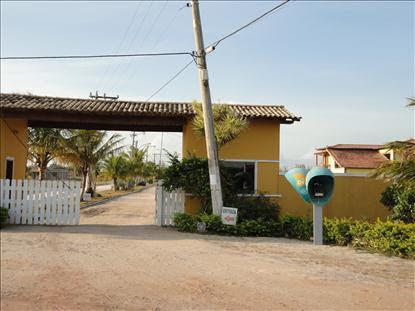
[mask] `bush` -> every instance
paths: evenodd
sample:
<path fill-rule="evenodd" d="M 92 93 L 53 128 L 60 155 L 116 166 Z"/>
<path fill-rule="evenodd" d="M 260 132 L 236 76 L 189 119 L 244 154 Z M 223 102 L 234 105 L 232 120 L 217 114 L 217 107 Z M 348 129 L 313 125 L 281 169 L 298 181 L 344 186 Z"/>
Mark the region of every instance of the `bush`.
<path fill-rule="evenodd" d="M 382 193 L 380 202 L 392 212 L 391 219 L 398 221 L 402 221 L 406 223 L 415 223 L 415 188 L 409 186 L 403 187 L 399 187 L 396 185 L 391 185 L 385 189 Z"/>
<path fill-rule="evenodd" d="M 195 216 L 184 213 L 176 213 L 174 216 L 174 223 L 176 227 L 177 227 L 179 231 L 190 232 L 195 232 L 197 229 L 197 220 Z"/>
<path fill-rule="evenodd" d="M 8 217 L 8 209 L 6 208 L 0 207 L 0 224 L 4 224 L 7 223 Z"/>
<path fill-rule="evenodd" d="M 174 222 L 179 231 L 192 232 L 197 232 L 197 222 L 204 222 L 206 226 L 206 232 L 214 234 L 220 234 L 242 236 L 282 236 L 282 227 L 280 223 L 272 220 L 259 219 L 242 221 L 235 226 L 227 225 L 222 223 L 220 216 L 214 215 L 203 214 L 195 216 L 182 213 L 177 213 L 174 217 Z"/>
<path fill-rule="evenodd" d="M 389 221 L 387 222 L 382 222 L 378 220 L 375 224 L 371 225 L 369 230 L 365 231 L 361 240 L 354 246 L 364 247 L 371 250 L 380 252 L 385 254 L 411 258 L 415 259 L 415 224 L 394 223 Z"/>
<path fill-rule="evenodd" d="M 231 206 L 238 209 L 238 222 L 249 220 L 256 220 L 262 218 L 262 219 L 278 221 L 279 217 L 279 206 L 271 201 L 270 199 L 262 195 L 254 197 L 245 196 L 235 198 Z"/>
<path fill-rule="evenodd" d="M 376 223 L 372 224 L 366 221 L 347 219 L 329 219 L 325 218 L 323 224 L 324 243 L 342 246 L 351 246 L 378 252 L 385 254 L 415 259 L 415 224 L 394 223 L 390 221 L 384 222 L 378 220 Z M 281 217 L 281 221 L 261 218 L 250 220 L 245 220 L 238 222 L 236 226 L 231 226 L 222 224 L 220 216 L 204 214 L 194 216 L 180 213 L 175 215 L 174 220 L 175 224 L 179 231 L 193 232 L 197 232 L 197 221 L 205 222 L 207 233 L 241 236 L 256 236 L 279 237 L 283 236 L 303 240 L 310 240 L 313 234 L 313 226 L 312 221 L 303 217 L 285 215 Z"/>
<path fill-rule="evenodd" d="M 310 240 L 313 235 L 313 225 L 312 221 L 306 218 L 302 217 L 293 216 L 287 215 L 283 215 L 281 219 L 282 228 L 285 236 L 289 238 L 296 238 L 302 240 Z"/>

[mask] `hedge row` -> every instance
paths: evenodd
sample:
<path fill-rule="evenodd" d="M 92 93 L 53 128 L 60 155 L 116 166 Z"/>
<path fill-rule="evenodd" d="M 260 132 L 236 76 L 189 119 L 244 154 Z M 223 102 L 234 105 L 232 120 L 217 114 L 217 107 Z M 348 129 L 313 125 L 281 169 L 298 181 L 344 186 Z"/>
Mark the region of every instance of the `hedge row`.
<path fill-rule="evenodd" d="M 415 259 L 415 224 L 394 223 L 389 221 L 385 222 L 378 221 L 373 224 L 366 221 L 359 221 L 348 219 L 330 219 L 324 218 L 323 231 L 325 244 L 329 244 L 343 246 L 351 246 L 390 255 Z M 179 231 L 192 232 L 197 232 L 197 222 L 203 222 L 206 226 L 206 232 L 214 234 L 245 236 L 284 237 L 293 238 L 303 240 L 311 240 L 313 233 L 313 225 L 312 221 L 303 217 L 283 215 L 279 221 L 267 220 L 260 218 L 253 220 L 248 220 L 242 221 L 235 226 L 223 225 L 219 216 L 203 214 L 199 215 L 191 215 L 180 213 L 175 215 L 174 222 Z"/>

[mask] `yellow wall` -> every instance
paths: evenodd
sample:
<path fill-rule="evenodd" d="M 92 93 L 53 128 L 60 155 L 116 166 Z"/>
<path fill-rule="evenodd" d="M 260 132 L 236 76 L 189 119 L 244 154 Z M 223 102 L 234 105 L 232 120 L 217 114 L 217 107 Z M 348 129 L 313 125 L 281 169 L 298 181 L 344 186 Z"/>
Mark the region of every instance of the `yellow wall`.
<path fill-rule="evenodd" d="M 268 160 L 279 160 L 279 147 L 280 125 L 277 121 L 273 120 L 259 119 L 255 119 L 250 121 L 248 128 L 236 139 L 221 148 L 218 156 L 222 159 L 245 159 Z M 200 157 L 206 157 L 206 152 L 205 139 L 193 130 L 191 120 L 189 120 L 183 129 L 183 145 L 182 149 L 184 158 L 185 157 L 190 154 L 194 154 Z"/>
<path fill-rule="evenodd" d="M 280 123 L 274 120 L 258 119 L 251 120 L 247 129 L 236 139 L 221 148 L 219 152 L 219 158 L 222 160 L 257 160 L 257 193 L 266 193 L 274 195 L 279 194 L 278 187 L 279 162 L 279 149 Z M 194 131 L 191 121 L 190 119 L 183 129 L 183 147 L 182 153 L 184 157 L 191 155 L 195 155 L 201 157 L 206 157 L 206 152 L 205 139 Z M 196 200 L 186 196 L 185 208 L 188 213 L 196 213 L 200 207 L 200 203 Z"/>
<path fill-rule="evenodd" d="M 358 168 L 346 168 L 345 171 L 345 173 L 350 174 L 366 174 L 366 175 L 372 172 L 373 170 L 374 169 Z"/>
<path fill-rule="evenodd" d="M 384 219 L 391 213 L 379 202 L 382 192 L 387 186 L 384 182 L 367 177 L 345 176 L 335 176 L 335 188 L 333 197 L 329 204 L 322 209 L 325 217 L 333 218 L 335 217 L 340 218 L 344 217 L 358 219 L 366 218 L 372 222 L 378 218 Z M 285 177 L 279 175 L 280 189 L 282 197 L 276 200 L 281 207 L 282 213 L 300 216 L 312 217 L 312 208 L 310 204 L 303 201 L 286 180 Z"/>
<path fill-rule="evenodd" d="M 0 118 L 0 178 L 5 178 L 6 172 L 6 158 L 9 157 L 14 158 L 13 179 L 24 179 L 25 175 L 27 156 L 27 149 L 22 144 L 27 144 L 27 121 L 23 119 Z"/>

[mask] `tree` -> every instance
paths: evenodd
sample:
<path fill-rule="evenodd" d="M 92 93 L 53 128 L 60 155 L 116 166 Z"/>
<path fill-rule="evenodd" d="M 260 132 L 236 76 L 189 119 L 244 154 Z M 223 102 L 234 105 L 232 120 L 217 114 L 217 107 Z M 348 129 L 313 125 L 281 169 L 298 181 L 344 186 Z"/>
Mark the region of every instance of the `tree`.
<path fill-rule="evenodd" d="M 39 180 L 44 179 L 44 175 L 50 162 L 58 156 L 59 156 L 62 151 L 61 138 L 62 140 L 61 130 L 53 128 L 29 128 L 28 139 L 28 145 L 29 155 L 30 161 L 34 163 L 37 166 L 39 174 Z"/>
<path fill-rule="evenodd" d="M 118 134 L 114 134 L 109 137 L 106 131 L 90 130 L 68 130 L 65 134 L 65 138 L 63 139 L 64 151 L 60 157 L 61 160 L 65 160 L 71 162 L 75 167 L 81 171 L 83 177 L 81 197 L 82 197 L 85 191 L 87 176 L 89 176 L 90 184 L 90 188 L 92 188 L 95 169 L 99 161 L 103 160 L 108 155 L 122 149 L 124 147 L 119 145 L 124 139 Z"/>
<path fill-rule="evenodd" d="M 107 177 L 112 179 L 114 184 L 114 189 L 116 192 L 119 188 L 118 184 L 118 180 L 125 177 L 127 174 L 127 162 L 125 158 L 125 154 L 116 155 L 112 154 L 103 161 L 102 170 L 103 175 Z"/>
<path fill-rule="evenodd" d="M 397 141 L 391 142 L 385 145 L 385 149 L 392 150 L 397 154 L 399 154 L 401 158 L 398 160 L 390 161 L 386 161 L 379 166 L 370 176 L 387 181 L 395 184 L 399 187 L 415 187 L 415 140 L 412 139 L 407 141 Z"/>
<path fill-rule="evenodd" d="M 405 141 L 397 141 L 386 144 L 386 148 L 393 151 L 400 156 L 399 160 L 383 162 L 370 176 L 381 179 L 391 183 L 382 194 L 381 203 L 387 207 L 392 213 L 391 219 L 410 223 L 415 221 L 415 139 Z"/>
<path fill-rule="evenodd" d="M 129 150 L 124 155 L 126 159 L 128 167 L 128 170 L 127 175 L 132 178 L 135 179 L 142 176 L 143 175 L 144 163 L 144 158 L 147 151 L 147 149 L 140 149 L 136 147 L 132 146 L 131 146 Z"/>
<path fill-rule="evenodd" d="M 217 104 L 212 107 L 213 111 L 213 115 L 215 130 L 215 135 L 217 143 L 218 149 L 222 147 L 226 144 L 238 137 L 248 126 L 248 121 L 243 117 L 238 115 L 227 105 L 221 105 Z M 194 102 L 193 107 L 196 112 L 196 115 L 193 120 L 193 124 L 194 130 L 198 133 L 203 136 L 205 135 L 204 127 L 204 123 L 203 112 L 202 107 L 200 103 Z"/>

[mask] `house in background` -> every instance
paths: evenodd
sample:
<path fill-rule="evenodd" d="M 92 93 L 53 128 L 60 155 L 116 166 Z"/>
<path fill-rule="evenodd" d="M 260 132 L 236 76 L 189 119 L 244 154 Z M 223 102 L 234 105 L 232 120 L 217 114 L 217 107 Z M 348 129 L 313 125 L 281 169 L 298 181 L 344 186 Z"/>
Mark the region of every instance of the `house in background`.
<path fill-rule="evenodd" d="M 366 174 L 377 167 L 385 161 L 391 161 L 400 160 L 402 156 L 399 151 L 386 148 L 385 145 L 359 144 L 335 144 L 337 145 L 328 146 L 316 149 L 315 155 L 316 157 L 316 165 L 327 167 L 334 173 L 347 173 Z M 410 139 L 405 142 L 415 143 L 415 139 Z"/>
<path fill-rule="evenodd" d="M 56 164 L 53 164 L 49 166 L 44 175 L 44 179 L 47 180 L 63 180 L 72 179 L 77 177 L 73 170 L 67 167 Z M 32 179 L 38 179 L 39 177 L 39 171 L 38 167 L 34 166 L 33 165 L 30 169 L 29 174 Z"/>
<path fill-rule="evenodd" d="M 316 157 L 316 164 L 322 166 L 329 168 L 334 173 L 347 173 L 366 174 L 377 167 L 384 162 L 389 160 L 393 160 L 394 155 L 392 151 L 385 150 L 384 145 L 354 144 L 338 144 L 336 145 L 328 146 L 321 148 L 317 148 L 315 153 Z"/>

